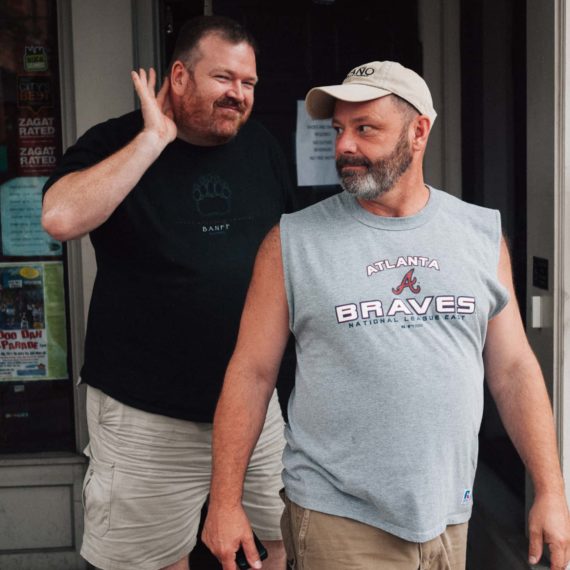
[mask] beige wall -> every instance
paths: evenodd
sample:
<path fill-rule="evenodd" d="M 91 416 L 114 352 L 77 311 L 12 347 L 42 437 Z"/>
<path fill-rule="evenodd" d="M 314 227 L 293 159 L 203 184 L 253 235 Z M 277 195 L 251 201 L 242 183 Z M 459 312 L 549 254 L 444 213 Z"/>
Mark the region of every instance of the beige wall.
<path fill-rule="evenodd" d="M 71 0 L 73 56 L 73 67 L 75 122 L 75 132 L 78 137 L 96 123 L 126 113 L 134 108 L 134 96 L 130 75 L 133 65 L 132 9 L 130 0 Z M 95 264 L 94 253 L 88 238 L 82 238 L 81 243 L 84 309 L 86 315 L 96 269 Z"/>

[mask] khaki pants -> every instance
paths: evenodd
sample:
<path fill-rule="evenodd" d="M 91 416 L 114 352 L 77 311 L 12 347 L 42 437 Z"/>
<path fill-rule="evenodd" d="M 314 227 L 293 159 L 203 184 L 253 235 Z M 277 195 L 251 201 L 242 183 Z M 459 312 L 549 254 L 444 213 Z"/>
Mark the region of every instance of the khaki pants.
<path fill-rule="evenodd" d="M 372 526 L 350 519 L 331 515 L 303 508 L 292 502 L 282 493 L 285 506 L 281 524 L 283 537 L 290 566 L 294 570 L 465 570 L 467 532 L 468 524 L 449 525 L 444 533 L 432 540 L 422 543 L 409 542 Z"/>

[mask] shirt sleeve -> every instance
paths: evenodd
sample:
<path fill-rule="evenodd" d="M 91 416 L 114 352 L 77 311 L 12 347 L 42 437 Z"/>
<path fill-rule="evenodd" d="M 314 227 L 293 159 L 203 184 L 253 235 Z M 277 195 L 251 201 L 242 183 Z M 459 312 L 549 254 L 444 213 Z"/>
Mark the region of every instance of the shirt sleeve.
<path fill-rule="evenodd" d="M 90 128 L 77 140 L 75 144 L 68 148 L 53 172 L 44 185 L 43 194 L 58 180 L 68 174 L 88 168 L 98 163 L 124 146 L 131 140 L 142 127 L 142 117 L 138 111 L 119 118 L 109 120 Z"/>

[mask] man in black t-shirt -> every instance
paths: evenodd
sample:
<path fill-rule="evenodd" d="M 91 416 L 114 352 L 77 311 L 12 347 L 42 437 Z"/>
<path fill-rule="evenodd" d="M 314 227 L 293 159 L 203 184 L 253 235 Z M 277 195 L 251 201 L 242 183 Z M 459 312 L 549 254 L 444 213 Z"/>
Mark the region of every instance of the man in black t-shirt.
<path fill-rule="evenodd" d="M 254 40 L 239 24 L 223 18 L 205 17 L 190 21 L 182 28 L 166 81 L 155 97 L 155 71 L 131 73 L 142 110 L 94 126 L 69 149 L 44 189 L 43 224 L 47 232 L 61 241 L 89 234 L 96 252 L 97 270 L 89 314 L 82 379 L 87 385 L 87 411 L 90 441 L 85 453 L 91 458 L 84 485 L 85 529 L 81 555 L 100 569 L 188 570 L 188 554 L 195 545 L 201 507 L 207 496 L 210 478 L 211 424 L 223 377 L 233 347 L 258 244 L 289 206 L 290 189 L 283 157 L 270 133 L 250 118 L 257 79 Z M 249 507 L 253 527 L 270 552 L 265 569 L 285 569 L 279 522 L 282 506 L 279 497 L 283 422 L 275 393 L 272 398 L 260 445 L 252 455 L 244 500 Z"/>

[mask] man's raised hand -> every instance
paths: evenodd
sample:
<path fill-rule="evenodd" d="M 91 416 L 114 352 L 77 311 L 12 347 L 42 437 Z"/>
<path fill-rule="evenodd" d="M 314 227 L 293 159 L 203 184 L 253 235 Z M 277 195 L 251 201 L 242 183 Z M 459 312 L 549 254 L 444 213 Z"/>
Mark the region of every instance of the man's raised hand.
<path fill-rule="evenodd" d="M 131 72 L 131 77 L 136 91 L 141 103 L 141 109 L 144 121 L 144 131 L 155 134 L 165 146 L 176 138 L 177 134 L 177 128 L 173 118 L 173 112 L 170 97 L 170 83 L 167 77 L 157 95 L 155 95 L 156 79 L 156 74 L 153 68 L 149 68 L 148 77 L 145 70 L 141 68 L 137 74 L 136 70 Z"/>

